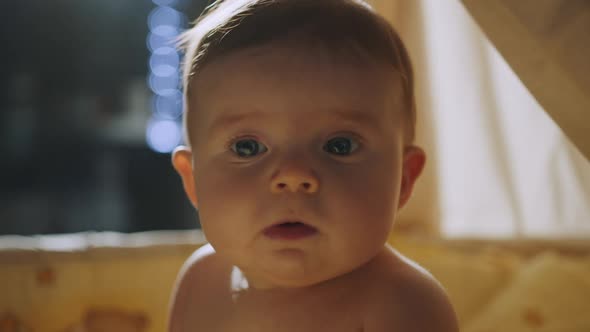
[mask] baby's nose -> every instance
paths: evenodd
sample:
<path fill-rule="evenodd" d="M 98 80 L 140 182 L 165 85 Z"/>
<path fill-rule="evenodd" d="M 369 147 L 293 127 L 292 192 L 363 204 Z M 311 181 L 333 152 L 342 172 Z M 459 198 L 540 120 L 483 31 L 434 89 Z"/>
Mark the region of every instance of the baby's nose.
<path fill-rule="evenodd" d="M 313 193 L 317 192 L 319 185 L 319 179 L 312 172 L 301 169 L 283 169 L 271 180 L 271 192 L 275 193 L 288 192 L 292 192 L 294 193 L 300 191 L 306 193 Z"/>

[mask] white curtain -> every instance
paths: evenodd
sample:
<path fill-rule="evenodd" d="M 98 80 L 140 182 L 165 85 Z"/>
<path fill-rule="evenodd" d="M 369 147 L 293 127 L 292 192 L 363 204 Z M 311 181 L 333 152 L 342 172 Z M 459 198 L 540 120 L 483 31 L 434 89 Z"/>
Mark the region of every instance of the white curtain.
<path fill-rule="evenodd" d="M 418 184 L 413 198 L 400 217 L 400 228 L 414 228 L 448 237 L 509 238 L 590 238 L 590 164 L 570 142 L 537 102 L 477 26 L 459 0 L 373 0 L 372 5 L 393 23 L 408 46 L 416 70 L 418 106 L 418 143 L 424 146 L 430 158 L 424 176 Z"/>

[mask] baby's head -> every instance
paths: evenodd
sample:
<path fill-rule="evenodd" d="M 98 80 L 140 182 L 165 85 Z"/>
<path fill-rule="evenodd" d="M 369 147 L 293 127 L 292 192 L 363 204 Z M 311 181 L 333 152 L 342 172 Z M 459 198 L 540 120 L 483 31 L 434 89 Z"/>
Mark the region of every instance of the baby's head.
<path fill-rule="evenodd" d="M 408 199 L 426 159 L 422 150 L 414 145 L 415 109 L 412 69 L 405 47 L 391 26 L 362 1 L 354 0 L 231 0 L 215 4 L 184 37 L 186 60 L 184 71 L 185 121 L 186 146 L 175 150 L 173 161 L 193 205 L 198 208 L 203 231 L 217 253 L 240 268 L 254 287 L 263 288 L 307 286 L 345 274 L 366 263 L 383 250 L 397 211 Z"/>

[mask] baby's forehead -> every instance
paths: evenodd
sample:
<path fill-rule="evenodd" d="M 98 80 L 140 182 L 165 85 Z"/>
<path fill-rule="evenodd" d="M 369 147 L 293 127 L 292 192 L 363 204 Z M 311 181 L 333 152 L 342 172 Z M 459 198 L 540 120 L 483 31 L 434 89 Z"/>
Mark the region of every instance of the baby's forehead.
<path fill-rule="evenodd" d="M 396 91 L 401 90 L 400 78 L 392 67 L 382 63 L 349 59 L 337 59 L 331 55 L 323 55 L 319 52 L 279 45 L 267 45 L 267 46 L 237 51 L 211 62 L 196 75 L 191 94 L 195 96 L 200 95 L 197 99 L 206 98 L 212 93 L 216 99 L 224 95 L 229 100 L 238 93 L 243 100 L 243 93 L 248 92 L 253 98 L 272 97 L 298 96 L 302 98 L 311 98 L 320 96 L 324 98 L 333 97 L 351 101 L 355 99 L 379 98 L 383 95 L 396 95 Z"/>
<path fill-rule="evenodd" d="M 350 82 L 354 85 L 387 85 L 391 88 L 400 85 L 401 77 L 396 68 L 385 62 L 377 61 L 365 55 L 343 55 L 334 49 L 303 44 L 297 44 L 290 41 L 277 41 L 265 45 L 238 50 L 224 55 L 212 60 L 194 76 L 193 80 L 197 83 L 194 90 L 201 90 L 205 87 L 230 81 L 260 80 L 273 78 L 290 81 L 294 83 L 305 81 L 301 78 L 316 79 L 321 79 L 325 82 L 330 80 L 340 82 Z M 332 85 L 318 86 L 327 90 L 333 89 Z"/>
<path fill-rule="evenodd" d="M 395 92 L 399 82 L 392 70 L 383 64 L 338 61 L 282 46 L 270 45 L 265 47 L 239 51 L 208 64 L 195 79 L 194 90 L 189 106 L 195 111 L 194 115 L 200 119 L 196 124 L 202 129 L 209 128 L 225 114 L 229 115 L 229 121 L 221 122 L 227 125 L 233 122 L 259 120 L 266 125 L 275 124 L 309 118 L 325 123 L 338 120 L 362 123 L 371 122 L 371 114 L 385 110 L 392 112 L 398 108 L 400 94 Z"/>
<path fill-rule="evenodd" d="M 329 64 L 338 65 L 345 69 L 379 67 L 384 71 L 388 68 L 399 72 L 399 68 L 392 63 L 392 59 L 375 51 L 368 50 L 354 40 L 324 40 L 315 38 L 304 31 L 284 36 L 260 44 L 256 44 L 246 47 L 237 47 L 210 54 L 206 61 L 201 62 L 201 69 L 211 64 L 226 61 L 229 57 L 233 60 L 243 58 L 253 60 L 258 58 L 268 62 L 271 58 L 295 61 L 311 65 L 320 63 L 324 65 Z"/>

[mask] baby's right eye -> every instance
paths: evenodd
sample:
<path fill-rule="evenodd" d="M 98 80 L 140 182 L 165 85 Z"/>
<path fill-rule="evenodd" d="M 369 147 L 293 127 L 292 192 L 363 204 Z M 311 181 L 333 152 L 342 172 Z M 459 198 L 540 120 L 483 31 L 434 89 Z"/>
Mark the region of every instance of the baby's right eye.
<path fill-rule="evenodd" d="M 233 141 L 229 146 L 232 151 L 241 158 L 250 158 L 254 157 L 259 154 L 268 151 L 267 147 L 263 144 L 251 138 L 241 139 Z"/>
<path fill-rule="evenodd" d="M 348 156 L 355 152 L 358 149 L 359 145 L 358 141 L 355 139 L 347 137 L 334 137 L 327 142 L 323 147 L 324 151 L 325 151 L 338 156 Z"/>

